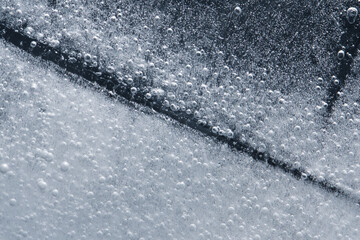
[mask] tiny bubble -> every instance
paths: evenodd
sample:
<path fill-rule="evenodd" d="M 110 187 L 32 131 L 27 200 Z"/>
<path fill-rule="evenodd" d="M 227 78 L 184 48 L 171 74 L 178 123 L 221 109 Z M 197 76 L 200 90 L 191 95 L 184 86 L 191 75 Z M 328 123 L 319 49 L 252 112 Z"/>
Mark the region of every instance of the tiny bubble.
<path fill-rule="evenodd" d="M 236 15 L 240 15 L 242 13 L 242 9 L 238 6 L 236 8 L 235 6 L 234 12 Z"/>
<path fill-rule="evenodd" d="M 32 41 L 30 44 L 31 49 L 32 48 L 35 48 L 37 45 L 36 41 Z"/>

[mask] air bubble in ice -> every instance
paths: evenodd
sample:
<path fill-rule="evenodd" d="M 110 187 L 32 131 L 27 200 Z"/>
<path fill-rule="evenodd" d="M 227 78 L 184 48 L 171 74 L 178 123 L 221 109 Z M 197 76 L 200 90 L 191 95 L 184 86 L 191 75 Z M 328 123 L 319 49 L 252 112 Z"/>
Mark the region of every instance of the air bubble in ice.
<path fill-rule="evenodd" d="M 77 59 L 73 57 L 69 57 L 68 62 L 70 63 L 74 63 L 78 60 Z"/>
<path fill-rule="evenodd" d="M 64 173 L 65 172 L 69 170 L 69 166 L 70 166 L 68 162 L 64 161 L 64 163 L 63 161 L 61 165 L 61 169 Z"/>
<path fill-rule="evenodd" d="M 55 189 L 52 191 L 52 195 L 56 197 L 57 195 L 58 197 L 59 191 L 56 189 Z"/>
<path fill-rule="evenodd" d="M 170 107 L 170 102 L 168 100 L 164 100 L 163 104 L 164 104 L 165 107 Z"/>
<path fill-rule="evenodd" d="M 94 62 L 97 62 L 98 58 L 97 56 L 91 56 L 91 60 Z"/>
<path fill-rule="evenodd" d="M 35 30 L 31 27 L 26 27 L 25 32 L 27 35 L 32 35 L 34 31 Z"/>
<path fill-rule="evenodd" d="M 152 95 L 150 93 L 146 93 L 145 96 L 146 99 L 151 99 Z"/>
<path fill-rule="evenodd" d="M 11 206 L 15 206 L 17 202 L 15 198 L 10 199 L 10 202 L 9 202 Z"/>
<path fill-rule="evenodd" d="M 38 187 L 42 190 L 45 190 L 47 186 L 47 183 L 41 178 L 40 177 L 37 181 L 37 183 Z"/>
<path fill-rule="evenodd" d="M 110 19 L 111 22 L 116 22 L 117 20 L 116 16 L 111 16 Z"/>
<path fill-rule="evenodd" d="M 61 43 L 57 40 L 55 39 L 51 39 L 53 40 L 49 41 L 49 46 L 53 47 L 54 48 L 59 46 L 60 44 Z"/>
<path fill-rule="evenodd" d="M 87 53 L 87 54 L 84 55 L 84 59 L 86 62 L 90 62 L 91 60 L 91 55 Z"/>
<path fill-rule="evenodd" d="M 17 15 L 22 15 L 22 11 L 19 9 L 17 9 L 16 12 Z"/>
<path fill-rule="evenodd" d="M 171 110 L 174 111 L 174 112 L 179 110 L 179 107 L 174 104 L 171 104 L 170 107 Z"/>
<path fill-rule="evenodd" d="M 219 135 L 221 136 L 225 136 L 226 134 L 226 132 L 222 129 L 219 130 Z"/>
<path fill-rule="evenodd" d="M 100 184 L 101 183 L 105 183 L 106 179 L 104 176 L 100 176 L 99 179 Z"/>
<path fill-rule="evenodd" d="M 37 44 L 36 41 L 32 41 L 30 44 L 30 46 L 31 48 L 35 48 Z"/>
<path fill-rule="evenodd" d="M 190 103 L 193 108 L 195 108 L 197 106 L 197 102 L 195 101 L 191 101 L 191 103 Z"/>
<path fill-rule="evenodd" d="M 177 89 L 178 88 L 178 84 L 176 82 L 172 82 L 171 81 L 170 86 L 172 89 Z"/>
<path fill-rule="evenodd" d="M 230 129 L 227 129 L 226 132 L 226 136 L 229 138 L 233 138 L 234 136 L 233 130 L 232 132 Z"/>
<path fill-rule="evenodd" d="M 350 24 L 354 24 L 356 20 L 358 15 L 358 11 L 357 8 L 353 7 L 349 7 L 351 8 L 348 8 L 346 16 L 347 20 Z"/>
<path fill-rule="evenodd" d="M 190 89 L 194 86 L 193 85 L 191 82 L 187 82 L 186 85 L 187 88 Z"/>
<path fill-rule="evenodd" d="M 90 192 L 87 192 L 86 196 L 87 194 L 87 198 L 88 196 L 89 198 L 94 196 L 94 193 L 92 191 L 88 191 Z"/>
<path fill-rule="evenodd" d="M 109 65 L 108 67 L 107 65 L 106 71 L 109 73 L 114 73 L 115 72 L 115 68 L 111 65 Z"/>
<path fill-rule="evenodd" d="M 164 96 L 165 92 L 163 89 L 159 88 L 155 88 L 151 90 L 151 94 L 155 96 L 160 97 Z"/>
<path fill-rule="evenodd" d="M 168 92 L 167 96 L 171 101 L 172 99 L 172 101 L 176 99 L 176 97 L 174 93 L 172 92 Z"/>
<path fill-rule="evenodd" d="M 121 18 L 122 17 L 122 13 L 120 12 L 118 12 L 116 16 L 118 17 L 116 18 Z"/>
<path fill-rule="evenodd" d="M 132 87 L 130 90 L 132 94 L 135 94 L 137 92 L 137 88 L 136 87 Z"/>
<path fill-rule="evenodd" d="M 236 15 L 240 15 L 242 13 L 242 9 L 238 6 L 236 8 L 235 6 L 234 12 Z"/>
<path fill-rule="evenodd" d="M 337 57 L 340 61 L 341 60 L 345 57 L 345 51 L 344 50 L 340 50 L 339 52 L 338 50 Z"/>
<path fill-rule="evenodd" d="M 130 77 L 129 76 L 126 80 L 126 82 L 130 85 L 134 84 L 133 83 L 133 79 Z"/>
<path fill-rule="evenodd" d="M 218 134 L 220 130 L 221 129 L 217 126 L 213 126 L 215 127 L 212 127 L 212 131 L 214 134 Z"/>
<path fill-rule="evenodd" d="M 195 111 L 194 113 L 194 117 L 198 119 L 201 118 L 201 115 L 199 111 Z"/>
<path fill-rule="evenodd" d="M 0 171 L 1 173 L 5 173 L 9 171 L 9 168 L 8 164 L 4 163 L 0 165 Z"/>
<path fill-rule="evenodd" d="M 202 52 L 200 51 L 196 51 L 195 55 L 196 53 L 196 57 L 197 55 L 198 57 L 202 56 Z"/>

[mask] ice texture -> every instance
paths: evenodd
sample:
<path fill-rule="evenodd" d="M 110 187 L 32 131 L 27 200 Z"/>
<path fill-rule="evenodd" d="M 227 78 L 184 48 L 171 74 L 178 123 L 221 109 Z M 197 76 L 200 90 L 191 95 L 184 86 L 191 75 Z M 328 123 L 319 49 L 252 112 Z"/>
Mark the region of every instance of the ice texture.
<path fill-rule="evenodd" d="M 348 134 L 328 123 L 324 115 L 326 107 L 327 89 L 334 80 L 333 74 L 337 58 L 336 43 L 341 35 L 341 14 L 346 13 L 347 4 L 340 1 L 314 1 L 309 3 L 294 1 L 290 4 L 286 1 L 281 1 L 277 4 L 261 4 L 251 1 L 237 4 L 231 1 L 220 2 L 196 1 L 58 1 L 56 5 L 44 0 L 23 1 L 19 0 L 2 0 L 1 18 L 13 27 L 22 29 L 27 34 L 54 47 L 59 47 L 68 52 L 75 50 L 80 52 L 90 65 L 98 66 L 109 72 L 116 72 L 122 81 L 132 85 L 134 78 L 142 78 L 141 87 L 146 87 L 154 94 L 161 93 L 165 103 L 174 110 L 186 111 L 212 126 L 220 134 L 236 137 L 256 148 L 269 153 L 276 158 L 304 168 L 310 173 L 320 178 L 332 179 L 332 183 L 356 193 L 360 191 L 360 183 L 352 177 L 360 174 L 356 156 L 340 151 L 333 143 L 333 134 L 341 137 Z M 346 145 L 356 147 L 357 141 L 349 140 Z M 343 171 L 343 166 L 353 166 Z M 138 85 L 131 89 L 136 93 Z"/>
<path fill-rule="evenodd" d="M 360 216 L 358 205 L 344 198 L 333 196 L 319 188 L 306 184 L 230 149 L 150 111 L 121 101 L 108 99 L 100 88 L 88 85 L 76 76 L 69 75 L 51 64 L 43 63 L 1 41 L 0 49 L 0 238 L 9 239 L 284 239 L 357 239 Z M 187 111 L 215 127 L 214 131 L 232 134 L 256 148 L 268 152 L 275 158 L 301 166 L 320 179 L 327 179 L 339 187 L 360 195 L 359 128 L 359 63 L 356 59 L 350 76 L 331 117 L 324 118 L 326 90 L 334 79 L 332 73 L 340 54 L 334 49 L 342 31 L 339 15 L 347 13 L 348 1 L 279 1 L 275 4 L 253 1 L 150 1 L 0 0 L 0 20 L 40 41 L 74 54 L 74 59 L 82 58 L 108 72 L 116 72 L 121 80 L 131 84 L 133 79 L 141 77 L 143 87 L 149 88 L 151 94 L 157 94 L 181 111 Z"/>
<path fill-rule="evenodd" d="M 227 146 L 219 144 L 173 122 L 133 108 L 106 97 L 92 88 L 85 88 L 75 83 L 80 80 L 56 71 L 56 67 L 37 60 L 1 42 L 0 47 L 1 92 L 0 155 L 0 224 L 0 238 L 5 239 L 194 239 L 339 239 L 356 239 L 360 218 L 359 208 L 353 203 L 337 197 L 312 185 L 296 180 L 282 172 L 253 161 L 250 157 L 231 151 Z"/>

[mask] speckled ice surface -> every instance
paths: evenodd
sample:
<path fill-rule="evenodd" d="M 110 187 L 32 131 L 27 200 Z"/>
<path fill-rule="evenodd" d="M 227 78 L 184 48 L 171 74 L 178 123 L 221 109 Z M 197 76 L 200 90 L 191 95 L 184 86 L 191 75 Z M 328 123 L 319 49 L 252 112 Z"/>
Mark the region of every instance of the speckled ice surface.
<path fill-rule="evenodd" d="M 341 16 L 350 4 L 355 5 L 355 1 L 293 1 L 285 0 L 260 2 L 249 0 L 239 2 L 230 0 L 219 1 L 168 1 L 146 0 L 131 1 L 63 0 L 52 8 L 47 0 L 0 0 L 0 20 L 4 19 L 15 29 L 27 24 L 24 33 L 50 45 L 68 50 L 77 50 L 89 57 L 90 61 L 112 71 L 118 71 L 123 81 L 130 81 L 137 76 L 145 76 L 144 85 L 164 92 L 166 100 L 178 107 L 188 109 L 201 118 L 226 132 L 232 132 L 255 148 L 269 152 L 275 158 L 303 167 L 314 176 L 327 179 L 332 183 L 356 194 L 360 194 L 360 181 L 359 120 L 358 105 L 357 76 L 352 80 L 354 84 L 348 84 L 330 119 L 323 118 L 327 89 L 334 80 L 331 73 L 336 63 L 336 53 L 334 49 L 343 30 L 340 25 Z M 359 69 L 355 67 L 352 74 L 358 75 Z M 235 12 L 236 7 L 240 7 L 241 11 Z"/>
<path fill-rule="evenodd" d="M 359 236 L 360 210 L 354 203 L 334 196 L 317 187 L 306 184 L 263 164 L 255 162 L 247 156 L 232 152 L 229 148 L 198 135 L 192 131 L 155 115 L 147 114 L 111 99 L 91 88 L 86 88 L 69 81 L 71 77 L 55 71 L 56 67 L 39 61 L 1 41 L 0 48 L 0 239 L 201 239 L 355 239 Z"/>

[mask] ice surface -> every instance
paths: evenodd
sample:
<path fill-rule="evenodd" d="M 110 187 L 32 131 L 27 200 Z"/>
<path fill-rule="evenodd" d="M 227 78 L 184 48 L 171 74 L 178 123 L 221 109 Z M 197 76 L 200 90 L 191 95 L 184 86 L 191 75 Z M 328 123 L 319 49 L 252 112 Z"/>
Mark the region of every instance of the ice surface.
<path fill-rule="evenodd" d="M 106 239 L 198 239 L 303 238 L 355 239 L 358 235 L 359 211 L 352 204 L 297 181 L 251 160 L 177 125 L 143 113 L 107 99 L 97 92 L 78 86 L 76 77 L 53 71 L 54 65 L 47 66 L 1 43 L 0 86 L 0 145 L 1 209 L 0 214 L 1 236 L 6 239 L 63 239 L 67 238 Z M 79 50 L 89 64 L 100 65 L 105 71 L 118 73 L 123 80 L 129 82 L 134 78 L 143 77 L 143 85 L 164 96 L 166 100 L 210 123 L 218 130 L 233 133 L 256 148 L 270 152 L 273 157 L 305 167 L 312 174 L 359 194 L 360 189 L 358 85 L 359 62 L 355 63 L 352 74 L 330 119 L 324 119 L 326 92 L 337 57 L 336 44 L 341 34 L 340 17 L 350 7 L 348 1 L 280 1 L 276 4 L 244 0 L 240 5 L 230 1 L 87 1 L 62 0 L 53 9 L 46 0 L 0 0 L 0 17 L 10 25 L 41 41 L 68 51 Z"/>
<path fill-rule="evenodd" d="M 0 113 L 0 239 L 13 239 L 355 239 L 359 236 L 360 210 L 355 204 L 297 180 L 285 174 L 231 150 L 170 121 L 130 108 L 99 93 L 75 83 L 77 77 L 65 75 L 54 66 L 39 61 L 1 42 L 0 47 Z"/>
<path fill-rule="evenodd" d="M 238 5 L 229 0 L 223 3 L 199 1 L 193 3 L 177 1 L 138 1 L 134 3 L 130 1 L 60 1 L 54 10 L 46 1 L 4 1 L 3 16 L 15 25 L 28 24 L 25 32 L 54 46 L 60 45 L 67 49 L 75 48 L 82 51 L 91 63 L 99 64 L 111 71 L 117 71 L 128 83 L 133 77 L 145 75 L 143 85 L 149 85 L 157 91 L 163 91 L 168 101 L 195 114 L 225 132 L 235 132 L 241 138 L 255 147 L 270 152 L 274 157 L 300 165 L 316 176 L 329 179 L 339 186 L 359 191 L 360 185 L 351 175 L 359 175 L 359 167 L 346 168 L 351 174 L 343 174 L 342 168 L 356 162 L 356 157 L 335 149 L 332 134 L 342 137 L 349 133 L 330 125 L 323 118 L 327 88 L 332 80 L 331 72 L 335 65 L 334 44 L 341 34 L 340 15 L 348 7 L 341 1 L 322 1 L 307 3 L 280 1 L 278 5 L 252 3 L 244 1 L 241 5 L 241 13 L 237 14 Z M 345 145 L 356 147 L 356 141 L 349 141 Z"/>

